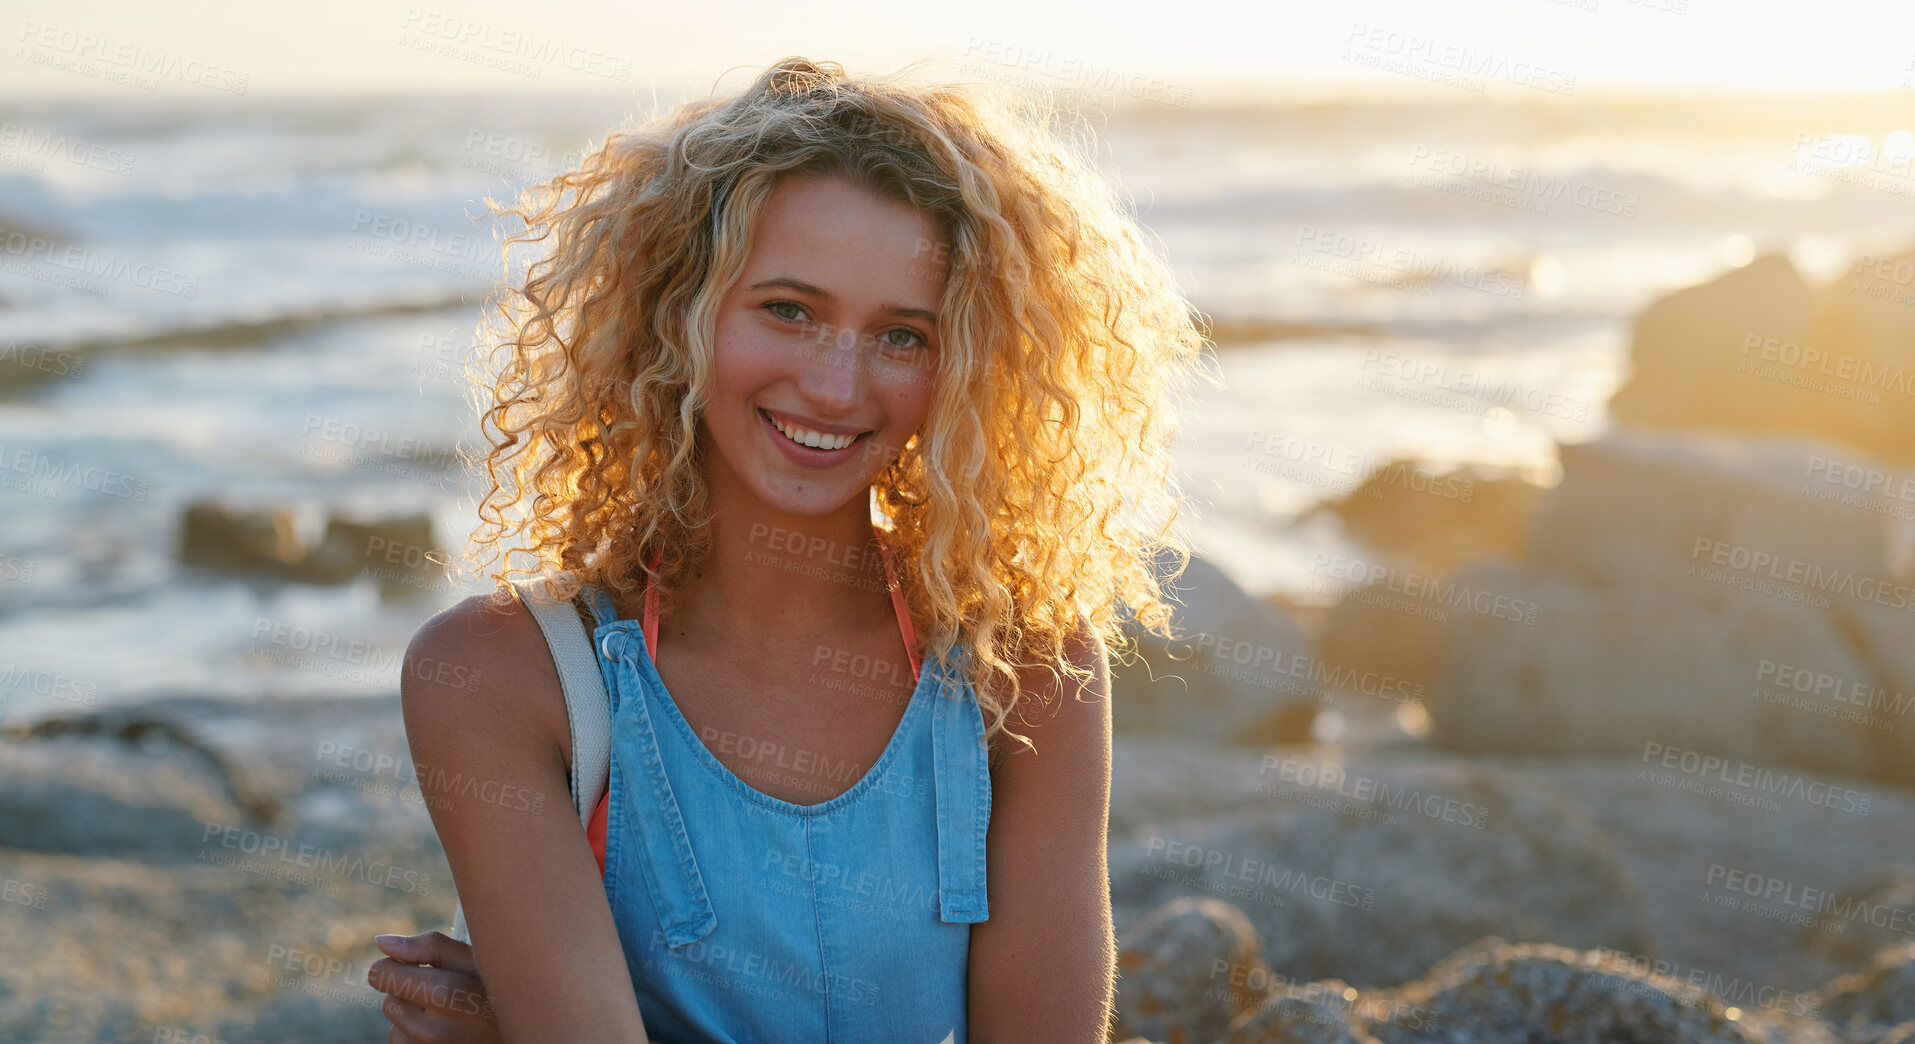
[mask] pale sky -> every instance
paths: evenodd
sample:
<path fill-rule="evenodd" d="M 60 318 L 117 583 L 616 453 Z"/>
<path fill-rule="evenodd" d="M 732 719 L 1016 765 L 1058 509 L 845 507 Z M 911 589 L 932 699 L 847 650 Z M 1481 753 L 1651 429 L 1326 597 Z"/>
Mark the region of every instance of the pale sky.
<path fill-rule="evenodd" d="M 1769 0 L 1361 0 L 1347 4 L 1236 0 L 1106 3 L 1087 21 L 1084 4 L 1041 0 L 974 0 L 942 5 L 852 0 L 807 3 L 725 0 L 607 5 L 545 0 L 535 4 L 466 0 L 331 0 L 293 5 L 115 0 L 5 0 L 0 10 L 0 98 L 45 94 L 202 94 L 218 89 L 253 95 L 308 93 L 613 91 L 634 96 L 685 88 L 738 87 L 749 71 L 789 53 L 836 60 L 855 73 L 889 72 L 916 57 L 941 56 L 976 75 L 1037 75 L 1053 83 L 1120 82 L 1137 96 L 1189 97 L 1196 105 L 1228 97 L 1228 84 L 1362 83 L 1400 87 L 1469 67 L 1494 97 L 1553 85 L 1552 93 L 1579 93 L 1614 85 L 1882 90 L 1915 88 L 1915 3 L 1849 0 L 1786 3 Z"/>

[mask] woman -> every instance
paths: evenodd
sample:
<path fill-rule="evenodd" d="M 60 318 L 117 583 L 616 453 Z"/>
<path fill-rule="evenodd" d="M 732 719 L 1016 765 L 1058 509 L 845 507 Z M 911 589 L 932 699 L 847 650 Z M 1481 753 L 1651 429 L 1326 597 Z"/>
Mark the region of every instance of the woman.
<path fill-rule="evenodd" d="M 1115 973 L 1106 859 L 1110 724 L 1106 646 L 1119 641 L 1118 608 L 1167 633 L 1156 553 L 1180 557 L 1169 397 L 1192 372 L 1203 345 L 1188 308 L 1131 218 L 1049 117 L 970 90 L 847 77 L 836 64 L 781 60 L 736 98 L 688 104 L 645 131 L 613 136 L 581 166 L 506 207 L 548 251 L 498 312 L 504 366 L 485 380 L 491 443 L 480 550 L 531 552 L 561 598 L 580 591 L 613 707 L 613 764 L 600 852 L 575 818 L 433 788 L 474 779 L 564 804 L 571 742 L 556 671 L 535 620 L 509 593 L 469 599 L 426 622 L 407 661 L 461 664 L 483 683 L 460 688 L 407 669 L 402 694 L 409 741 L 472 933 L 470 950 L 438 934 L 384 941 L 370 980 L 389 994 L 390 1039 L 663 1040 L 1104 1041 Z"/>

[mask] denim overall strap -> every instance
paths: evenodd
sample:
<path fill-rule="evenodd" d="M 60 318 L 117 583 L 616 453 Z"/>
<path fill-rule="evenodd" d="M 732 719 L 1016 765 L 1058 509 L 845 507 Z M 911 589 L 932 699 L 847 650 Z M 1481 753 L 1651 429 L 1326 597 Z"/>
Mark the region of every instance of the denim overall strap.
<path fill-rule="evenodd" d="M 935 669 L 943 673 L 934 696 L 933 751 L 937 809 L 938 893 L 940 921 L 979 923 L 988 919 L 986 880 L 986 838 L 992 804 L 988 752 L 981 710 L 961 669 L 963 648 L 953 650 L 960 655 L 937 663 Z"/>
<path fill-rule="evenodd" d="M 601 622 L 594 634 L 606 659 L 633 684 L 624 689 L 630 705 L 614 707 L 613 742 L 614 748 L 613 773 L 619 770 L 618 748 L 627 731 L 638 749 L 641 765 L 635 766 L 651 789 L 652 803 L 663 822 L 635 831 L 645 854 L 643 869 L 655 901 L 659 904 L 665 941 L 673 948 L 701 939 L 717 928 L 717 918 L 693 853 L 682 815 L 664 768 L 643 688 L 646 684 L 641 664 L 650 657 L 642 633 L 633 632 L 637 621 L 621 620 L 609 595 L 594 585 L 590 589 L 592 608 Z M 632 792 L 613 780 L 612 793 L 622 790 L 628 812 L 636 813 Z M 618 686 L 607 683 L 617 700 Z M 660 873 L 670 867 L 675 873 Z"/>

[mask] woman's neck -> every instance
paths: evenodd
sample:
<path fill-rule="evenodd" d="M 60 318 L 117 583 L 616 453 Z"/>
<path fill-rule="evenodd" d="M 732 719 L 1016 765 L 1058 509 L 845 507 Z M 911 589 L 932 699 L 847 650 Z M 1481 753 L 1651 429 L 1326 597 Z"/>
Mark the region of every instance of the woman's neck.
<path fill-rule="evenodd" d="M 795 516 L 777 512 L 747 490 L 716 481 L 711 485 L 711 552 L 686 585 L 675 616 L 688 623 L 715 624 L 732 633 L 801 640 L 834 635 L 847 626 L 888 619 L 892 611 L 868 498 L 856 496 L 839 510 L 824 516 Z"/>

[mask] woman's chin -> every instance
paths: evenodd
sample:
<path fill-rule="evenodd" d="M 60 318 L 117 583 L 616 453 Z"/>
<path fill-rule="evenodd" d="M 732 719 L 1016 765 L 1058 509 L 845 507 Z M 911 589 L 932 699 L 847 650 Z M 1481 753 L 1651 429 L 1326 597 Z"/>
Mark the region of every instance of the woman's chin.
<path fill-rule="evenodd" d="M 843 509 L 855 499 L 862 503 L 866 503 L 869 493 L 869 481 L 850 486 L 843 480 L 827 483 L 806 480 L 801 477 L 781 477 L 758 484 L 760 498 L 768 508 L 781 514 L 802 517 L 821 517 L 833 514 Z"/>

